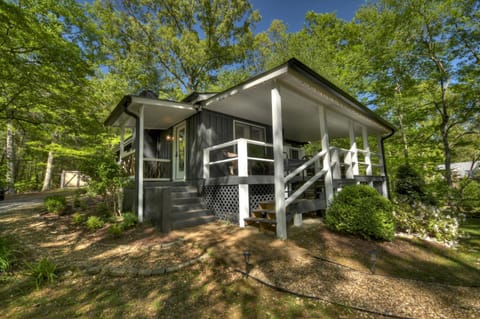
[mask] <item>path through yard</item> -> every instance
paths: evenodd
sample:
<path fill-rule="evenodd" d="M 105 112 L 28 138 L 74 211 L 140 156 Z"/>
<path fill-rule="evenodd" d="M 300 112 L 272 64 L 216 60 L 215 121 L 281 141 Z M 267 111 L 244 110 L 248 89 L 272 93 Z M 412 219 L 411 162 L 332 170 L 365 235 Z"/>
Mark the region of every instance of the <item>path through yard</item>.
<path fill-rule="evenodd" d="M 388 315 L 410 318 L 480 318 L 480 288 L 432 283 L 369 273 L 368 264 L 356 261 L 351 262 L 348 268 L 316 258 L 323 253 L 318 243 L 331 240 L 332 236 L 318 219 L 306 220 L 303 228 L 291 228 L 288 241 L 275 240 L 271 234 L 264 234 L 255 229 L 241 229 L 234 225 L 218 222 L 174 232 L 167 235 L 161 234 L 151 227 L 144 225 L 126 233 L 121 238 L 111 238 L 105 228 L 94 233 L 72 224 L 70 216 L 40 215 L 29 210 L 18 210 L 23 207 L 30 208 L 41 202 L 41 197 L 25 198 L 17 202 L 6 201 L 0 204 L 0 223 L 2 235 L 13 235 L 22 243 L 26 254 L 32 259 L 49 256 L 66 272 L 96 273 L 106 276 L 113 276 L 148 280 L 165 275 L 166 270 L 189 273 L 191 267 L 196 267 L 202 272 L 229 272 L 238 280 L 245 280 L 234 269 L 245 270 L 243 252 L 250 251 L 250 275 L 269 283 L 296 293 Z M 343 245 L 350 245 L 348 239 L 332 244 L 338 250 L 322 255 L 329 258 L 337 254 L 337 260 L 342 260 Z M 362 317 L 383 317 L 377 314 L 362 312 Z M 388 249 L 403 244 L 394 242 L 385 244 Z M 374 244 L 366 241 L 360 249 Z M 195 266 L 192 260 L 204 267 Z M 4 300 L 7 305 L 14 300 Z M 208 289 L 201 293 L 209 294 Z M 198 256 L 207 256 L 200 260 Z M 434 264 L 431 272 L 435 272 Z M 351 245 L 360 243 L 356 241 Z"/>

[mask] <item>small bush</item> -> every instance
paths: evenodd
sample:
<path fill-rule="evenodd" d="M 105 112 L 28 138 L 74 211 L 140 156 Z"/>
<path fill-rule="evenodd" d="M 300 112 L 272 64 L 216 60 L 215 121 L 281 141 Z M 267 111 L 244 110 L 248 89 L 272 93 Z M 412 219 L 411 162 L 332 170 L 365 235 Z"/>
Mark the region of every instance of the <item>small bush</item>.
<path fill-rule="evenodd" d="M 116 237 L 120 236 L 123 232 L 124 229 L 122 224 L 112 224 L 108 230 L 109 234 L 110 234 L 115 237 Z"/>
<path fill-rule="evenodd" d="M 443 211 L 434 206 L 417 203 L 413 204 L 403 203 L 397 203 L 395 211 L 395 217 L 397 228 L 400 231 L 410 234 L 415 234 L 421 237 L 430 237 L 449 244 L 455 243 L 459 235 L 459 220 L 464 217 L 461 215 L 457 217 L 452 211 Z"/>
<path fill-rule="evenodd" d="M 82 224 L 86 221 L 86 217 L 85 215 L 78 212 L 75 212 L 72 216 L 72 220 L 73 224 L 78 225 Z"/>
<path fill-rule="evenodd" d="M 126 229 L 130 228 L 134 226 L 138 223 L 138 219 L 137 216 L 132 213 L 128 212 L 123 214 L 123 219 L 122 223 L 121 223 L 124 229 Z"/>
<path fill-rule="evenodd" d="M 91 216 L 87 218 L 86 224 L 87 228 L 93 231 L 94 230 L 102 228 L 104 225 L 104 221 L 100 218 L 96 216 Z"/>
<path fill-rule="evenodd" d="M 53 213 L 58 215 L 62 215 L 64 212 L 66 208 L 66 200 L 65 196 L 59 195 L 54 195 L 50 196 L 47 196 L 44 200 L 44 205 L 46 209 L 49 213 Z"/>
<path fill-rule="evenodd" d="M 459 203 L 460 209 L 467 212 L 480 212 L 480 182 L 473 180 L 465 179 L 460 183 L 460 187 L 461 197 Z"/>
<path fill-rule="evenodd" d="M 331 205 L 327 210 L 325 219 L 327 226 L 335 230 L 349 233 L 359 235 L 365 238 L 391 240 L 394 238 L 395 228 L 393 212 L 393 207 L 389 200 L 378 193 L 374 188 L 364 185 L 354 185 L 344 187 L 341 192 L 337 193 Z"/>
<path fill-rule="evenodd" d="M 44 258 L 37 263 L 33 264 L 26 262 L 27 267 L 29 268 L 29 272 L 30 276 L 34 278 L 37 289 L 45 283 L 52 283 L 56 277 L 56 265 L 51 261 L 47 258 Z"/>
<path fill-rule="evenodd" d="M 7 272 L 11 267 L 15 260 L 15 258 L 11 243 L 6 239 L 0 237 L 0 273 L 3 272 Z"/>

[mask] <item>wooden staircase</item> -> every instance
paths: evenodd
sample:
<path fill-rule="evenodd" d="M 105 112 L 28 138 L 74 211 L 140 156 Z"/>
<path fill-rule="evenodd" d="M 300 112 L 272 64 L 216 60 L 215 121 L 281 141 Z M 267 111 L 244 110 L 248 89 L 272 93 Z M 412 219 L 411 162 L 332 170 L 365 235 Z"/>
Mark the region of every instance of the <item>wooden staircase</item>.
<path fill-rule="evenodd" d="M 286 214 L 286 219 L 287 225 L 293 222 L 295 213 L 299 213 L 301 214 L 326 209 L 326 203 L 324 194 L 322 181 L 317 182 L 305 191 L 303 198 L 296 200 L 287 207 Z M 257 209 L 251 210 L 250 217 L 244 219 L 245 225 L 258 227 L 260 230 L 273 231 L 275 232 L 277 223 L 276 218 L 275 205 L 274 201 L 259 202 Z M 293 189 L 298 186 L 294 185 Z"/>
<path fill-rule="evenodd" d="M 245 225 L 258 227 L 261 230 L 272 231 L 276 231 L 276 226 L 277 222 L 276 220 L 275 205 L 275 201 L 266 201 L 264 202 L 260 202 L 257 209 L 254 209 L 251 213 L 251 217 L 244 219 Z M 288 212 L 287 215 L 287 223 L 288 221 Z"/>

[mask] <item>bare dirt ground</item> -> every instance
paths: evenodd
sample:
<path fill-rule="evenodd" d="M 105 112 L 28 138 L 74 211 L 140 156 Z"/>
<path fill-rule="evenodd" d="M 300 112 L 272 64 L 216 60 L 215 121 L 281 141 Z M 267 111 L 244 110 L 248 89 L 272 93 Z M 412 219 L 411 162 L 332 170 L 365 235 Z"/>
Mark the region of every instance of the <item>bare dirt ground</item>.
<path fill-rule="evenodd" d="M 41 215 L 37 212 L 17 206 L 17 210 L 0 209 L 0 233 L 16 237 L 22 244 L 23 253 L 29 261 L 37 260 L 41 257 L 50 257 L 64 272 L 87 271 L 94 269 L 101 273 L 108 269 L 123 270 L 110 275 L 127 277 L 132 276 L 132 269 L 144 274 L 161 276 L 159 269 L 174 269 L 179 265 L 187 265 L 183 271 L 188 271 L 188 261 L 204 256 L 208 258 L 212 267 L 245 270 L 244 252 L 249 251 L 251 255 L 248 270 L 251 276 L 298 294 L 390 315 L 409 318 L 480 318 L 480 288 L 457 284 L 472 282 L 452 269 L 452 282 L 457 285 L 443 284 L 435 275 L 436 268 L 444 272 L 449 261 L 432 256 L 431 250 L 440 248 L 433 246 L 415 246 L 405 240 L 397 239 L 391 243 L 376 243 L 338 234 L 328 231 L 319 219 L 305 219 L 303 227 L 289 227 L 289 240 L 284 241 L 278 240 L 270 233 L 264 233 L 252 228 L 242 229 L 234 225 L 218 222 L 163 234 L 148 225 L 141 225 L 115 238 L 107 233 L 108 226 L 94 232 L 73 224 L 70 216 Z M 416 276 L 408 275 L 423 267 L 431 270 L 431 277 L 427 269 Z M 391 271 L 401 263 L 405 274 Z M 467 264 L 470 271 L 467 277 L 480 271 Z M 400 277 L 417 278 L 422 280 L 404 279 Z M 375 266 L 375 275 L 371 272 Z M 374 317 L 381 316 L 366 313 Z M 28 206 L 33 203 L 27 200 Z"/>

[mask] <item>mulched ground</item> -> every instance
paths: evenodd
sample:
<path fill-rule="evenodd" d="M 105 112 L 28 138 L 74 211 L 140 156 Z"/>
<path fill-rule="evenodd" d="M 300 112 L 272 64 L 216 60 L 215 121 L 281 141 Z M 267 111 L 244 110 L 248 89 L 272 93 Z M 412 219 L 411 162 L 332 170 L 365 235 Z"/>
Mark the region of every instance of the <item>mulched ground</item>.
<path fill-rule="evenodd" d="M 23 245 L 23 252 L 28 260 L 37 260 L 42 257 L 50 257 L 61 267 L 73 269 L 91 266 L 102 268 L 155 269 L 183 264 L 205 253 L 219 265 L 232 269 L 245 270 L 244 251 L 250 251 L 250 275 L 272 284 L 300 294 L 402 317 L 421 318 L 480 318 L 480 288 L 451 286 L 369 274 L 368 262 L 351 261 L 341 253 L 356 250 L 360 253 L 370 251 L 376 244 L 359 240 L 349 242 L 348 238 L 329 232 L 318 219 L 306 220 L 302 228 L 291 228 L 288 241 L 275 240 L 272 234 L 261 233 L 256 229 L 241 229 L 237 226 L 218 222 L 174 232 L 167 235 L 159 233 L 155 228 L 143 225 L 128 231 L 117 239 L 108 234 L 107 227 L 94 232 L 72 224 L 70 216 L 40 215 L 27 210 L 0 213 L 0 233 L 14 235 Z M 315 258 L 320 254 L 327 258 L 334 258 L 352 268 L 344 267 Z M 385 243 L 386 249 L 394 247 L 395 243 Z"/>

